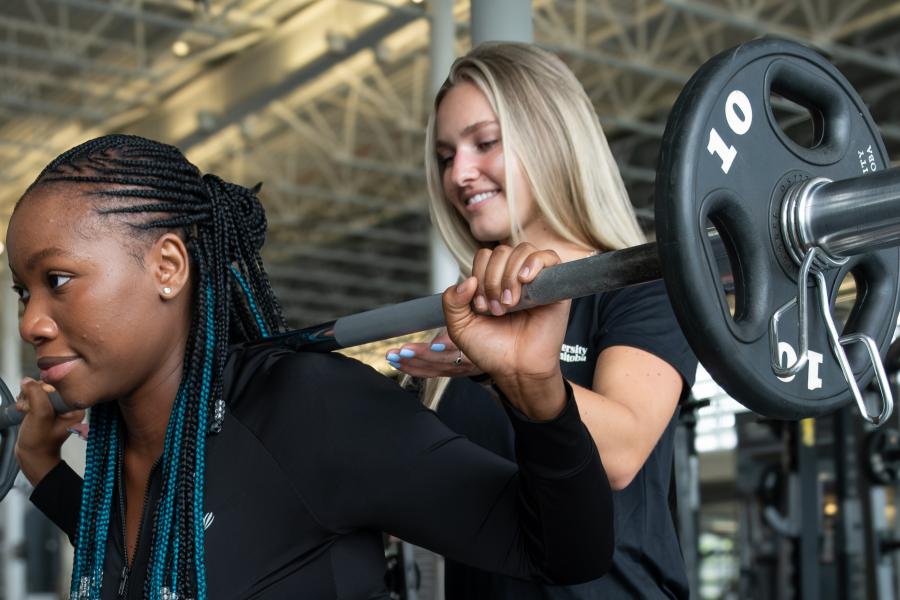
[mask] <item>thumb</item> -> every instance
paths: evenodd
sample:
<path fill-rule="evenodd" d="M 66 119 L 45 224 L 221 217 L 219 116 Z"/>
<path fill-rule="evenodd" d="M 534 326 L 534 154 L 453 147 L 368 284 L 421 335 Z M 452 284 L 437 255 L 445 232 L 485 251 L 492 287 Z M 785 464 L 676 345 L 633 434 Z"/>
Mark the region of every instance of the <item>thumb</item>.
<path fill-rule="evenodd" d="M 474 316 L 470 304 L 474 296 L 477 289 L 477 279 L 474 277 L 470 277 L 456 286 L 452 286 L 446 289 L 442 296 L 442 300 L 443 308 L 448 329 L 448 333 L 453 334 L 454 328 L 461 325 L 468 319 Z"/>
<path fill-rule="evenodd" d="M 60 414 L 59 419 L 64 422 L 71 423 L 79 423 L 84 420 L 85 414 L 85 410 L 76 410 L 69 412 Z"/>
<path fill-rule="evenodd" d="M 89 424 L 85 423 L 77 423 L 71 425 L 68 429 L 69 432 L 75 434 L 83 440 L 87 440 L 89 433 Z"/>
<path fill-rule="evenodd" d="M 431 343 L 444 343 L 442 344 L 452 343 L 446 328 L 444 328 L 432 339 Z"/>

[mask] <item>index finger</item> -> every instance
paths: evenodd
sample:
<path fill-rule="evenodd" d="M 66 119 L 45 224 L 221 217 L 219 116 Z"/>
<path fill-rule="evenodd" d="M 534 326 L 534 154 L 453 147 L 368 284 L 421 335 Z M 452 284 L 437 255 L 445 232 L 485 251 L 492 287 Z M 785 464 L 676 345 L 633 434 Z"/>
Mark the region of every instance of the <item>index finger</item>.
<path fill-rule="evenodd" d="M 51 419 L 55 417 L 56 411 L 51 402 L 49 394 L 56 391 L 52 385 L 27 377 L 22 380 L 20 388 L 20 399 L 24 400 L 27 404 L 27 412 L 44 419 Z"/>
<path fill-rule="evenodd" d="M 485 289 L 483 283 L 485 272 L 490 261 L 493 251 L 485 248 L 482 248 L 477 251 L 473 261 L 472 274 L 477 280 L 477 288 L 473 304 L 475 311 L 483 314 L 489 312 L 489 309 Z"/>
<path fill-rule="evenodd" d="M 518 275 L 519 281 L 524 284 L 532 282 L 536 278 L 540 271 L 547 267 L 554 266 L 562 262 L 559 256 L 554 250 L 540 250 L 529 255 L 524 261 Z"/>

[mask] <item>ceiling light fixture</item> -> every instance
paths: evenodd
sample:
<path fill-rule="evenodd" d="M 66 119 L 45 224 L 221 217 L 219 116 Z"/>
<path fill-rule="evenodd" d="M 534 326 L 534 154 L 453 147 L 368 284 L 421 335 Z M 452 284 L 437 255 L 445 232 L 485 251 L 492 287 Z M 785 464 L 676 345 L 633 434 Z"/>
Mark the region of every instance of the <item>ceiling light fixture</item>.
<path fill-rule="evenodd" d="M 189 44 L 185 41 L 180 39 L 174 42 L 171 49 L 173 54 L 179 58 L 183 58 L 189 54 L 191 49 Z"/>

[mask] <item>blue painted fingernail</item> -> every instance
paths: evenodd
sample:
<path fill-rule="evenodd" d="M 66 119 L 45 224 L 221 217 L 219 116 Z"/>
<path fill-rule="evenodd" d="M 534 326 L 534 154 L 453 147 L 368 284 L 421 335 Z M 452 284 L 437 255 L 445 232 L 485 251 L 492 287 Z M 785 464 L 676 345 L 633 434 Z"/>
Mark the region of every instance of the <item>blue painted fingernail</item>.
<path fill-rule="evenodd" d="M 83 436 L 81 431 L 75 428 L 67 428 L 67 431 L 72 435 L 74 435 L 79 438 L 83 440 L 87 439 Z"/>
<path fill-rule="evenodd" d="M 391 352 L 387 354 L 387 360 L 390 362 L 394 362 L 399 361 L 400 357 L 401 356 L 393 352 Z"/>
<path fill-rule="evenodd" d="M 400 356 L 406 358 L 410 358 L 415 357 L 415 351 L 412 350 L 407 348 L 405 348 L 400 350 Z"/>
<path fill-rule="evenodd" d="M 432 351 L 437 352 L 441 352 L 445 350 L 446 349 L 446 345 L 442 343 L 433 343 L 430 348 Z"/>
<path fill-rule="evenodd" d="M 391 366 L 395 369 L 399 370 L 401 366 L 398 362 L 390 361 L 388 361 Z"/>

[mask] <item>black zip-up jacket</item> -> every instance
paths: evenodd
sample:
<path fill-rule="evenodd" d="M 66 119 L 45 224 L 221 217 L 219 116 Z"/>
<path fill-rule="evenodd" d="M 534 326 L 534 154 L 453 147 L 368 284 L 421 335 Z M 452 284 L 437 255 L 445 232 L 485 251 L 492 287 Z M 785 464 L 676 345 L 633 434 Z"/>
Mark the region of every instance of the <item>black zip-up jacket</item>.
<path fill-rule="evenodd" d="M 566 408 L 554 421 L 535 423 L 507 407 L 516 433 L 518 465 L 489 453 L 448 429 L 414 397 L 365 365 L 335 354 L 298 353 L 276 349 L 236 347 L 230 355 L 224 379 L 228 408 L 221 433 L 208 438 L 205 497 L 205 556 L 209 600 L 240 598 L 364 599 L 387 598 L 382 531 L 486 570 L 549 582 L 574 583 L 597 578 L 609 568 L 613 546 L 611 492 L 594 443 L 580 420 L 570 388 Z M 152 471 L 134 563 L 125 568 L 123 494 L 114 497 L 103 583 L 102 598 L 141 599 L 150 547 L 150 519 L 161 489 L 160 468 Z M 74 540 L 80 503 L 81 478 L 62 462 L 37 485 L 31 500 Z"/>

